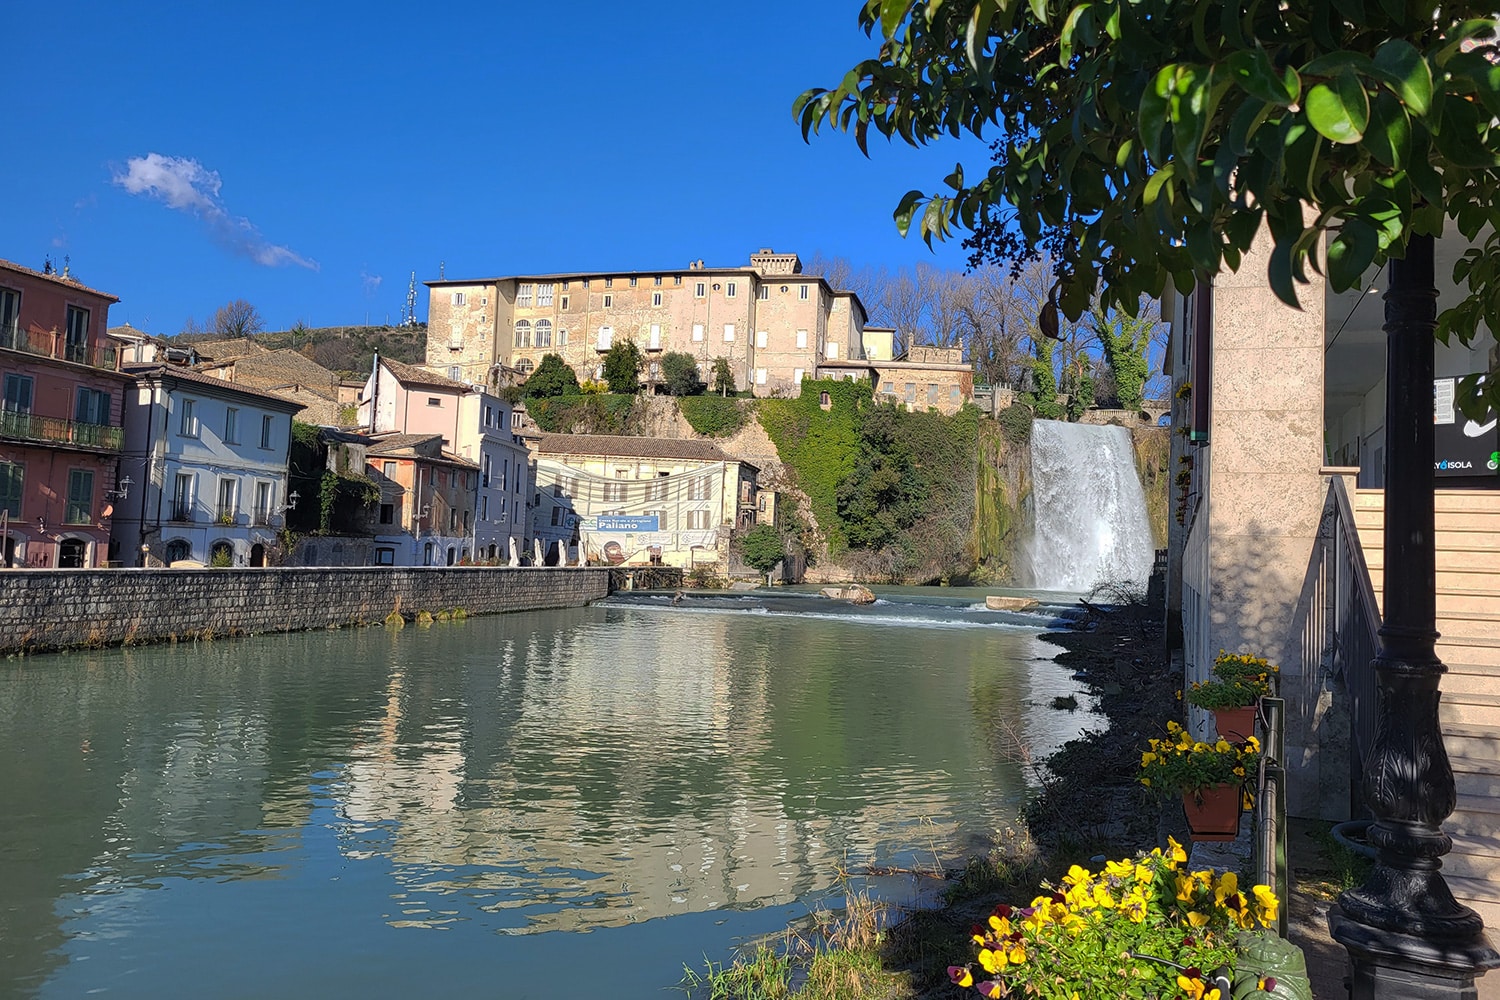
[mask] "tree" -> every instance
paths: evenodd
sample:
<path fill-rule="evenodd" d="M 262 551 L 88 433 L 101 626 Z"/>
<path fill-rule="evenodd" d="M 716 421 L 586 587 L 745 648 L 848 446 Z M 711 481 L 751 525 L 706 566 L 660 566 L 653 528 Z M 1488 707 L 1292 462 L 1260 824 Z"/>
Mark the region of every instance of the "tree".
<path fill-rule="evenodd" d="M 696 360 L 689 354 L 682 352 L 666 352 L 661 359 L 661 367 L 662 377 L 668 393 L 674 396 L 685 396 L 698 395 L 705 387 L 700 379 Z"/>
<path fill-rule="evenodd" d="M 256 307 L 242 299 L 236 299 L 219 308 L 214 315 L 212 322 L 212 332 L 224 338 L 244 338 L 264 331 L 264 322 Z"/>
<path fill-rule="evenodd" d="M 1267 270 L 1271 289 L 1291 306 L 1309 265 L 1326 274 L 1335 293 L 1350 289 L 1373 267 L 1404 256 L 1412 239 L 1441 236 L 1446 219 L 1476 245 L 1454 263 L 1453 278 L 1465 291 L 1439 318 L 1438 335 L 1470 344 L 1483 322 L 1500 330 L 1500 131 L 1488 124 L 1500 111 L 1500 74 L 1491 9 L 1478 2 L 1307 0 L 1234 9 L 1213 0 L 959 0 L 867 0 L 859 16 L 867 33 L 882 35 L 879 56 L 862 62 L 833 90 L 809 89 L 793 106 L 806 137 L 824 124 L 851 132 L 864 150 L 871 132 L 919 146 L 945 135 L 999 128 L 994 166 L 976 180 L 955 167 L 942 194 L 907 193 L 895 211 L 897 226 L 931 241 L 967 229 L 974 262 L 1023 263 L 1048 253 L 1055 263 L 1043 326 L 1054 332 L 1060 314 L 1077 321 L 1096 301 L 1135 316 L 1143 296 L 1159 297 L 1170 282 L 1182 293 L 1222 269 L 1236 270 L 1263 225 L 1274 243 Z M 1476 393 L 1500 403 L 1500 378 L 1465 385 L 1464 400 L 1477 413 Z"/>
<path fill-rule="evenodd" d="M 619 394 L 634 394 L 640 390 L 640 374 L 643 358 L 641 350 L 634 340 L 624 338 L 614 341 L 606 353 L 603 361 L 604 377 L 611 393 Z"/>
<path fill-rule="evenodd" d="M 1151 372 L 1147 356 L 1157 325 L 1143 309 L 1141 315 L 1134 316 L 1118 311 L 1107 311 L 1097 303 L 1090 312 L 1088 319 L 1098 339 L 1113 385 L 1115 398 L 1120 408 L 1139 412 L 1144 402 L 1144 388 Z"/>
<path fill-rule="evenodd" d="M 712 372 L 712 388 L 722 396 L 726 396 L 736 391 L 735 381 L 732 369 L 728 360 L 723 357 L 717 357 L 714 362 Z"/>
<path fill-rule="evenodd" d="M 580 390 L 579 383 L 575 372 L 558 354 L 549 353 L 544 355 L 537 367 L 524 382 L 522 390 L 526 398 L 535 399 L 579 394 Z"/>
<path fill-rule="evenodd" d="M 784 546 L 779 532 L 770 524 L 761 524 L 750 529 L 741 539 L 741 554 L 744 561 L 762 574 L 770 572 L 785 556 Z"/>

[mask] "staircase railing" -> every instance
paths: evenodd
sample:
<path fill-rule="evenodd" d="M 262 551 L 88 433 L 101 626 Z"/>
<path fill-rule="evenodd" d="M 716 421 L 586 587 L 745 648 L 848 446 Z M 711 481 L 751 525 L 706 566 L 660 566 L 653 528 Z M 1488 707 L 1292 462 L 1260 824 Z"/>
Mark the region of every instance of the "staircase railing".
<path fill-rule="evenodd" d="M 1363 815 L 1363 764 L 1373 744 L 1376 714 L 1376 684 L 1373 662 L 1377 649 L 1381 616 L 1361 546 L 1348 493 L 1342 477 L 1333 475 L 1330 481 L 1313 558 L 1313 579 L 1303 642 L 1304 676 L 1324 675 L 1341 678 L 1348 694 L 1350 722 L 1350 816 Z"/>

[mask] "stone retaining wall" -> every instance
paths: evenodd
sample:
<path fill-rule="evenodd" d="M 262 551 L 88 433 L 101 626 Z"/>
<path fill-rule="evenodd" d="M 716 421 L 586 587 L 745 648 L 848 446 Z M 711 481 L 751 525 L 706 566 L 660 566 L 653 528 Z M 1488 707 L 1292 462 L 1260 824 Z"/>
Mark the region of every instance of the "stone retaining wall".
<path fill-rule="evenodd" d="M 292 631 L 379 622 L 396 610 L 406 618 L 456 609 L 475 614 L 581 606 L 609 594 L 609 568 L 375 567 L 310 568 L 38 570 L 0 571 L 0 653 L 163 641 L 179 638 Z"/>

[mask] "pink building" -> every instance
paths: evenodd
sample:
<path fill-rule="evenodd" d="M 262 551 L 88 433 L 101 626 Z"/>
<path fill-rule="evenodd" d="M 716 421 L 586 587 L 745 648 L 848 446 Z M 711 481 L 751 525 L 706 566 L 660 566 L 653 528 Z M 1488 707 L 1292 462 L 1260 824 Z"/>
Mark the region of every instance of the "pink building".
<path fill-rule="evenodd" d="M 6 567 L 93 567 L 115 558 L 109 552 L 112 504 L 121 492 L 116 480 L 122 444 L 122 404 L 129 377 L 119 372 L 116 345 L 106 335 L 108 307 L 118 298 L 86 287 L 69 276 L 38 272 L 0 259 L 0 385 L 4 385 L 0 416 L 0 548 Z"/>

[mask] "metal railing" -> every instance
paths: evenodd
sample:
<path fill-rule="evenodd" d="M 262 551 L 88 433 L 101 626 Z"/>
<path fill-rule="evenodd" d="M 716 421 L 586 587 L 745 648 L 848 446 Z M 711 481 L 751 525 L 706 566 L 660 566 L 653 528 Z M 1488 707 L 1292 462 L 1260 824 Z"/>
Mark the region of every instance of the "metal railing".
<path fill-rule="evenodd" d="M 14 327 L 0 329 L 0 348 L 19 351 L 37 356 L 58 359 L 116 372 L 119 367 L 119 353 L 116 347 L 87 343 L 68 343 L 62 334 L 55 332 L 36 332 Z"/>
<path fill-rule="evenodd" d="M 117 451 L 123 447 L 123 427 L 87 423 L 14 411 L 0 411 L 0 437 L 104 450 Z"/>
<path fill-rule="evenodd" d="M 175 522 L 192 522 L 196 520 L 194 506 L 190 501 L 174 500 L 171 506 L 170 519 Z"/>
<path fill-rule="evenodd" d="M 1256 784 L 1256 808 L 1253 824 L 1253 855 L 1256 884 L 1270 886 L 1282 904 L 1279 910 L 1276 929 L 1279 936 L 1286 937 L 1287 911 L 1289 907 L 1289 872 L 1287 860 L 1287 819 L 1284 759 L 1284 703 L 1280 697 L 1262 697 L 1258 709 L 1260 726 L 1263 737 L 1261 762 Z"/>
<path fill-rule="evenodd" d="M 1381 618 L 1343 478 L 1332 476 L 1312 557 L 1311 590 L 1308 597 L 1303 639 L 1303 676 L 1341 678 L 1349 697 L 1351 816 L 1362 813 L 1363 763 L 1373 744 L 1376 714 L 1376 682 L 1373 663 L 1378 647 Z"/>
<path fill-rule="evenodd" d="M 231 504 L 229 505 L 221 504 L 216 508 L 215 517 L 216 523 L 223 525 L 233 525 L 237 515 L 237 510 L 235 506 Z"/>
<path fill-rule="evenodd" d="M 272 513 L 270 507 L 264 506 L 255 506 L 253 513 L 253 524 L 256 526 L 269 526 Z"/>

